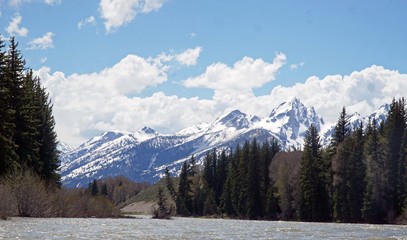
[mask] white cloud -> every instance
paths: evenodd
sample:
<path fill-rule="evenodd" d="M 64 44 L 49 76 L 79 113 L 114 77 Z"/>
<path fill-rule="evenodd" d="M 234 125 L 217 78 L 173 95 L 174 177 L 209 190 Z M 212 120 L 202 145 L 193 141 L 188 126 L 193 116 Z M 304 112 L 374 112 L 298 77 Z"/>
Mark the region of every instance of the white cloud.
<path fill-rule="evenodd" d="M 44 36 L 37 38 L 34 39 L 27 44 L 30 46 L 29 49 L 46 49 L 53 48 L 54 46 L 53 42 L 53 38 L 51 38 L 55 35 L 51 32 L 47 32 Z"/>
<path fill-rule="evenodd" d="M 294 71 L 298 69 L 299 67 L 303 67 L 305 63 L 303 62 L 301 62 L 297 64 L 291 64 L 290 66 L 290 70 Z"/>
<path fill-rule="evenodd" d="M 36 72 L 42 80 L 45 87 L 49 90 L 54 106 L 54 113 L 57 124 L 56 128 L 60 138 L 71 144 L 77 144 L 98 132 L 115 128 L 120 129 L 136 129 L 139 125 L 147 122 L 154 126 L 167 126 L 180 127 L 190 122 L 192 117 L 196 122 L 198 117 L 193 115 L 191 111 L 199 109 L 202 113 L 204 107 L 210 112 L 210 106 L 196 104 L 200 100 L 196 99 L 194 105 L 184 109 L 185 105 L 194 100 L 180 98 L 157 93 L 148 98 L 129 97 L 151 86 L 166 82 L 168 66 L 151 59 L 145 59 L 135 55 L 129 55 L 115 65 L 98 72 L 86 74 L 75 74 L 67 76 L 60 72 L 51 73 L 49 68 L 43 67 Z M 176 119 L 182 116 L 186 119 Z"/>
<path fill-rule="evenodd" d="M 182 53 L 177 55 L 176 58 L 177 61 L 183 65 L 190 66 L 196 65 L 198 57 L 199 57 L 201 52 L 202 52 L 202 48 L 201 47 L 197 47 L 193 49 L 189 49 Z"/>
<path fill-rule="evenodd" d="M 393 97 L 405 97 L 407 90 L 407 74 L 401 74 L 397 71 L 389 70 L 382 67 L 373 65 L 360 71 L 356 71 L 344 76 L 338 75 L 330 75 L 320 79 L 314 76 L 309 78 L 303 83 L 298 83 L 291 87 L 286 87 L 278 86 L 274 88 L 268 98 L 274 101 L 284 101 L 289 97 L 297 97 L 305 104 L 309 106 L 314 106 L 318 114 L 322 115 L 328 122 L 332 122 L 336 121 L 342 107 L 345 106 L 349 113 L 357 112 L 363 115 L 369 114 L 376 110 L 384 103 L 390 103 Z"/>
<path fill-rule="evenodd" d="M 57 132 L 60 139 L 72 145 L 77 145 L 101 132 L 116 129 L 134 131 L 146 125 L 164 133 L 173 133 L 194 124 L 213 121 L 222 114 L 233 109 L 239 109 L 245 112 L 262 116 L 268 116 L 271 110 L 283 101 L 295 96 L 308 106 L 314 106 L 317 112 L 330 122 L 336 121 L 342 106 L 346 106 L 349 113 L 357 111 L 363 115 L 369 114 L 394 97 L 404 96 L 407 88 L 407 75 L 378 66 L 372 66 L 345 76 L 337 75 L 330 75 L 323 78 L 311 77 L 304 82 L 290 87 L 276 86 L 269 95 L 255 96 L 251 88 L 262 86 L 275 78 L 278 71 L 286 61 L 285 54 L 278 53 L 271 64 L 260 59 L 244 58 L 230 67 L 222 63 L 210 65 L 202 75 L 187 80 L 183 83 L 189 87 L 202 87 L 215 90 L 212 99 L 201 99 L 197 97 L 187 98 L 171 96 L 158 92 L 148 97 L 133 97 L 149 87 L 161 84 L 167 80 L 167 73 L 170 69 L 169 63 L 178 55 L 164 53 L 155 58 L 144 58 L 134 55 L 129 55 L 116 64 L 101 71 L 87 74 L 75 74 L 68 76 L 61 72 L 52 73 L 49 68 L 43 67 L 35 73 L 40 76 L 52 99 Z"/>
<path fill-rule="evenodd" d="M 93 26 L 97 25 L 96 24 L 96 20 L 94 16 L 90 16 L 90 17 L 84 19 L 78 22 L 77 26 L 80 31 L 84 26 L 90 25 Z"/>
<path fill-rule="evenodd" d="M 219 63 L 213 64 L 207 67 L 205 73 L 199 76 L 187 79 L 184 83 L 184 86 L 192 88 L 193 87 L 203 87 L 218 90 L 246 90 L 260 87 L 269 82 L 275 79 L 275 76 L 280 68 L 286 63 L 286 56 L 282 53 L 278 53 L 272 63 L 268 63 L 261 59 L 254 59 L 249 57 L 245 57 L 234 64 L 232 68 L 223 63 Z"/>
<path fill-rule="evenodd" d="M 14 7 L 18 7 L 22 4 L 23 0 L 9 0 L 8 2 L 9 6 Z"/>
<path fill-rule="evenodd" d="M 101 18 L 105 20 L 105 28 L 108 33 L 124 25 L 133 21 L 137 14 L 142 13 L 148 13 L 159 9 L 164 5 L 165 0 L 100 0 L 99 7 L 100 14 Z"/>
<path fill-rule="evenodd" d="M 49 5 L 51 5 L 60 4 L 62 0 L 44 0 L 44 4 L 45 3 Z"/>
<path fill-rule="evenodd" d="M 6 29 L 7 32 L 12 36 L 16 34 L 23 37 L 26 37 L 28 33 L 28 29 L 24 27 L 23 27 L 18 26 L 21 24 L 22 20 L 22 16 L 20 15 L 15 15 L 11 21 L 10 21 L 9 25 Z"/>

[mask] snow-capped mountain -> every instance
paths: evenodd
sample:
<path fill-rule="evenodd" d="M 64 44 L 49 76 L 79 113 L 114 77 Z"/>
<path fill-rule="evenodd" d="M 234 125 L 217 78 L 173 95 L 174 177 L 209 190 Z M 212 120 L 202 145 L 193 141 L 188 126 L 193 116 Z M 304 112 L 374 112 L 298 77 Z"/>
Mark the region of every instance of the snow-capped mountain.
<path fill-rule="evenodd" d="M 123 175 L 136 181 L 154 182 L 161 176 L 166 166 L 173 172 L 178 171 L 183 161 L 194 155 L 197 159 L 201 159 L 206 153 L 214 148 L 221 149 L 230 149 L 245 141 L 250 141 L 255 137 L 259 143 L 276 138 L 284 149 L 297 148 L 303 144 L 305 135 L 308 128 L 312 124 L 327 135 L 331 126 L 327 127 L 322 118 L 318 116 L 312 107 L 307 108 L 298 99 L 294 98 L 273 109 L 268 117 L 262 118 L 254 115 L 250 115 L 237 110 L 232 111 L 219 117 L 212 123 L 202 123 L 182 130 L 174 134 L 161 134 L 150 128 L 145 127 L 135 132 L 111 131 L 91 139 L 75 149 L 61 154 L 61 172 L 63 185 L 71 187 L 87 185 L 91 180 L 110 176 Z"/>
<path fill-rule="evenodd" d="M 357 129 L 360 125 L 362 122 L 363 126 L 367 126 L 374 118 L 376 121 L 377 126 L 379 126 L 382 122 L 386 120 L 387 116 L 388 113 L 390 109 L 390 105 L 388 104 L 383 104 L 378 110 L 367 116 L 362 116 L 358 113 L 356 112 L 350 115 L 348 115 L 348 119 L 350 129 L 353 130 Z M 320 136 L 321 134 L 321 141 L 323 145 L 327 145 L 331 141 L 333 133 L 334 133 L 335 129 L 335 123 L 332 123 L 332 124 L 324 126 L 324 129 L 321 129 Z"/>

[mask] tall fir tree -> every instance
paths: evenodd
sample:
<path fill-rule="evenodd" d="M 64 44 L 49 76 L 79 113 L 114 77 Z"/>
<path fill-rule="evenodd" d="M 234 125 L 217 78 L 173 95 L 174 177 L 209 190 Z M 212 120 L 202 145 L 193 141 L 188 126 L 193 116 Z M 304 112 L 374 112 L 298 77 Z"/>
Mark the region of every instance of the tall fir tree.
<path fill-rule="evenodd" d="M 259 148 L 255 137 L 250 144 L 250 151 L 248 160 L 247 181 L 247 206 L 246 215 L 248 219 L 255 219 L 260 218 L 262 214 L 260 193 L 259 164 Z"/>
<path fill-rule="evenodd" d="M 13 97 L 11 91 L 11 81 L 8 75 L 8 57 L 4 49 L 5 45 L 2 36 L 0 36 L 0 147 L 0 177 L 12 173 L 17 169 L 19 165 L 17 161 L 18 157 L 16 153 L 17 147 L 14 141 L 15 125 L 15 111 L 12 107 L 12 101 Z"/>
<path fill-rule="evenodd" d="M 361 122 L 359 128 L 351 135 L 352 149 L 349 177 L 349 188 L 348 195 L 347 199 L 349 204 L 350 218 L 350 222 L 362 222 L 362 214 L 361 210 L 363 207 L 363 200 L 364 194 L 366 187 L 365 181 L 366 167 L 364 155 L 364 140 L 363 125 Z"/>
<path fill-rule="evenodd" d="M 329 205 L 327 187 L 325 176 L 326 169 L 323 168 L 324 165 L 322 157 L 320 141 L 317 130 L 313 124 L 312 124 L 308 130 L 305 138 L 304 151 L 301 161 L 300 170 L 301 205 L 299 211 L 301 219 L 307 221 L 325 221 L 329 220 Z"/>
<path fill-rule="evenodd" d="M 399 169 L 403 164 L 399 162 L 400 160 L 400 154 L 401 144 L 405 127 L 406 127 L 406 113 L 405 108 L 406 106 L 404 98 L 397 100 L 393 99 L 389 111 L 387 120 L 384 126 L 385 151 L 386 155 L 385 168 L 386 169 L 385 176 L 387 185 L 386 188 L 386 197 L 388 218 L 390 221 L 395 219 L 395 217 L 401 213 L 403 204 L 397 196 L 398 188 L 405 183 L 400 182 L 403 177 L 399 175 L 403 170 Z"/>
<path fill-rule="evenodd" d="M 182 166 L 181 171 L 181 172 L 179 176 L 179 181 L 178 192 L 176 200 L 177 214 L 183 216 L 187 216 L 191 215 L 192 209 L 192 202 L 190 194 L 190 182 L 188 177 L 188 173 L 189 165 L 185 160 Z"/>
<path fill-rule="evenodd" d="M 365 146 L 366 177 L 365 175 L 366 189 L 364 194 L 364 198 L 362 212 L 362 216 L 365 221 L 371 223 L 380 223 L 385 222 L 386 207 L 385 204 L 385 173 L 384 162 L 383 147 L 376 121 L 374 117 L 367 127 L 364 148 Z"/>

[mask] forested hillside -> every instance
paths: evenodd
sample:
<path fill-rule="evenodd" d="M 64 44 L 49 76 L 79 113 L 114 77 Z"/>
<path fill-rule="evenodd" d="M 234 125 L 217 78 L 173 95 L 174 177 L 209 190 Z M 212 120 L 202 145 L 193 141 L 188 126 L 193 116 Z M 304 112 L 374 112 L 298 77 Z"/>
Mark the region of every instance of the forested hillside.
<path fill-rule="evenodd" d="M 407 150 L 406 105 L 404 99 L 393 100 L 386 121 L 377 126 L 375 119 L 371 119 L 366 127 L 361 123 L 354 129 L 350 126 L 345 107 L 340 114 L 331 143 L 327 147 L 323 148 L 316 128 L 312 125 L 308 130 L 302 152 L 279 153 L 280 149 L 276 141 L 259 144 L 255 140 L 242 146 L 238 145 L 232 152 L 214 150 L 205 157 L 203 169 L 198 169 L 193 156 L 189 162 L 184 162 L 179 178 L 179 188 L 174 187 L 167 171 L 167 186 L 172 199 L 176 203 L 177 214 L 184 216 L 214 215 L 248 219 L 278 219 L 287 220 L 384 223 L 400 222 L 406 219 L 407 195 L 406 154 Z"/>

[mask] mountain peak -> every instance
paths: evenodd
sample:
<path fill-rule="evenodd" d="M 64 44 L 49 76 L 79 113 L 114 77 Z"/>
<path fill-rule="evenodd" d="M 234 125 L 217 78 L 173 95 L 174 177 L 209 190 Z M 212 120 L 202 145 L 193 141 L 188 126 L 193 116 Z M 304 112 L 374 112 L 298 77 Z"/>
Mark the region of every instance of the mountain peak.
<path fill-rule="evenodd" d="M 216 122 L 226 126 L 229 127 L 235 127 L 236 129 L 240 129 L 249 127 L 251 122 L 251 119 L 253 119 L 253 117 L 247 115 L 239 110 L 234 110 L 224 115 L 219 118 L 218 119 Z"/>
<path fill-rule="evenodd" d="M 140 128 L 140 132 L 142 132 L 146 134 L 153 135 L 158 133 L 153 129 L 149 127 L 145 126 L 141 129 Z"/>

